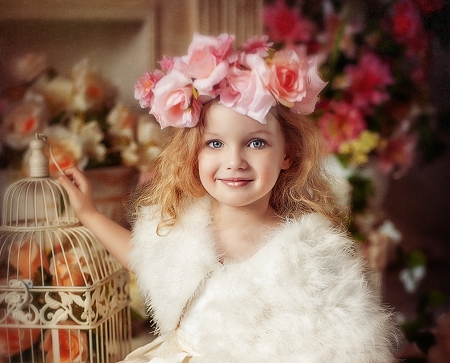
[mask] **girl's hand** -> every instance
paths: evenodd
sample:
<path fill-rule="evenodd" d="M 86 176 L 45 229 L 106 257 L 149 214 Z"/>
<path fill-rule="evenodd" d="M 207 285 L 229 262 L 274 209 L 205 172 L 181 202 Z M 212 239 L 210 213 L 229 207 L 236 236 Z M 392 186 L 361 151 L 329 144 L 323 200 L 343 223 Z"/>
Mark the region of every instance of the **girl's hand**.
<path fill-rule="evenodd" d="M 83 226 L 90 230 L 103 245 L 124 267 L 128 269 L 128 255 L 131 248 L 130 239 L 131 241 L 131 232 L 106 216 L 97 210 L 94 203 L 92 193 L 92 187 L 87 177 L 78 168 L 71 168 L 64 170 L 65 174 L 59 178 L 60 183 L 67 192 L 71 204 L 77 217 Z"/>
<path fill-rule="evenodd" d="M 64 170 L 65 175 L 62 175 L 59 179 L 60 183 L 67 193 L 72 207 L 76 215 L 83 224 L 83 220 L 84 220 L 97 211 L 93 200 L 91 183 L 85 175 L 78 168 L 73 167 L 68 169 Z"/>

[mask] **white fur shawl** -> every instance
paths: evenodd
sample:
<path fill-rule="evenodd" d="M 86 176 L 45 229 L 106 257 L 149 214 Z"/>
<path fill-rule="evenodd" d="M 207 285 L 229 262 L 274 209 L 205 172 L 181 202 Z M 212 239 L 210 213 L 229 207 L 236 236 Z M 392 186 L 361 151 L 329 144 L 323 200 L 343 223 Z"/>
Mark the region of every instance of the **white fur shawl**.
<path fill-rule="evenodd" d="M 214 285 L 217 291 L 203 308 L 199 334 L 199 347 L 202 357 L 195 358 L 195 362 L 233 363 L 299 362 L 312 363 L 381 363 L 392 362 L 392 341 L 394 335 L 389 313 L 380 306 L 379 299 L 368 285 L 361 260 L 355 254 L 352 241 L 342 234 L 337 232 L 325 218 L 314 214 L 306 215 L 298 220 L 286 221 L 255 256 L 244 262 L 226 266 L 224 271 L 219 270 L 210 229 L 210 204 L 208 198 L 203 198 L 189 207 L 166 236 L 157 236 L 155 232 L 157 222 L 151 219 L 150 212 L 142 216 L 134 228 L 133 249 L 130 255 L 130 265 L 135 273 L 142 292 L 161 333 L 167 333 L 176 328 L 186 307 L 198 294 Z"/>

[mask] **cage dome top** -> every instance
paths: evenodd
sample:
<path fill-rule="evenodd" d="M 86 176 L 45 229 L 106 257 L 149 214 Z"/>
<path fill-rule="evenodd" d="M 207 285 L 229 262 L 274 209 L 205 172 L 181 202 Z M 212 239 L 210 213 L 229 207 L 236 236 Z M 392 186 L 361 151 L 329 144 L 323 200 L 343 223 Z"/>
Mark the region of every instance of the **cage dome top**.
<path fill-rule="evenodd" d="M 2 228 L 10 229 L 17 229 L 59 227 L 74 225 L 79 222 L 75 215 L 71 206 L 66 192 L 57 181 L 49 177 L 49 161 L 44 151 L 46 146 L 46 137 L 41 134 L 37 134 L 35 139 L 30 144 L 31 153 L 29 161 L 29 177 L 17 181 L 11 184 L 7 189 L 4 196 L 2 211 Z"/>

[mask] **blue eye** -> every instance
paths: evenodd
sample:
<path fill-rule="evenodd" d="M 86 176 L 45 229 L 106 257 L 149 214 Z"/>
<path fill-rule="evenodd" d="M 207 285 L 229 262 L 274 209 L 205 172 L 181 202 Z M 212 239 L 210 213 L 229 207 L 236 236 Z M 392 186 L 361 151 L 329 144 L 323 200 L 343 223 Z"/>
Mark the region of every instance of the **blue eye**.
<path fill-rule="evenodd" d="M 260 149 L 266 146 L 266 142 L 264 140 L 260 139 L 256 139 L 251 141 L 250 140 L 249 147 L 251 148 Z"/>
<path fill-rule="evenodd" d="M 223 146 L 223 143 L 220 141 L 216 140 L 212 140 L 212 141 L 207 142 L 207 146 L 211 148 L 215 149 L 219 148 Z"/>

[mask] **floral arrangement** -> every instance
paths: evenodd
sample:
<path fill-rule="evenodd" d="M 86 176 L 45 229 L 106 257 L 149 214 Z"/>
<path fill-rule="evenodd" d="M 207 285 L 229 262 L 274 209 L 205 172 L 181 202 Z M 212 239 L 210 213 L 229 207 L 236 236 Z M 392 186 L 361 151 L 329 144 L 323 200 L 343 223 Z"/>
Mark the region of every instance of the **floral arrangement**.
<path fill-rule="evenodd" d="M 325 85 L 317 74 L 317 58 L 308 59 L 305 54 L 300 54 L 288 49 L 275 52 L 270 47 L 267 36 L 251 38 L 237 50 L 233 49 L 234 36 L 225 33 L 215 37 L 195 34 L 185 56 L 172 58 L 166 56 L 160 63 L 161 69 L 152 73 L 148 72 L 140 79 L 135 88 L 135 96 L 140 102 L 141 107 L 150 109 L 150 113 L 154 115 L 163 129 L 168 126 L 181 127 L 194 127 L 197 123 L 202 105 L 218 97 L 220 103 L 243 115 L 247 115 L 264 124 L 269 109 L 278 102 L 290 108 L 293 112 L 307 114 L 314 110 L 318 95 Z"/>
<path fill-rule="evenodd" d="M 11 65 L 11 73 L 13 77 L 12 83 L 0 91 L 0 168 L 22 168 L 26 171 L 29 144 L 38 132 L 46 135 L 55 160 L 62 169 L 72 166 L 77 166 L 82 169 L 101 166 L 124 165 L 135 167 L 145 172 L 162 149 L 160 128 L 150 115 L 139 115 L 117 99 L 117 90 L 113 84 L 90 66 L 88 60 L 84 59 L 74 65 L 69 75 L 61 75 L 49 64 L 45 55 L 41 54 L 29 53 L 12 60 Z M 50 158 L 50 169 L 52 174 L 58 171 Z"/>
<path fill-rule="evenodd" d="M 429 102 L 429 89 L 427 74 L 430 44 L 432 37 L 438 38 L 443 46 L 450 45 L 450 2 L 413 0 L 361 1 L 265 0 L 262 14 L 265 30 L 276 49 L 289 49 L 318 58 L 318 67 L 323 79 L 329 83 L 320 95 L 320 100 L 315 112 L 311 116 L 317 123 L 325 139 L 330 165 L 343 180 L 342 189 L 351 190 L 347 202 L 351 207 L 350 229 L 356 238 L 361 241 L 371 268 L 383 272 L 393 248 L 397 250 L 404 267 L 399 276 L 407 292 L 414 292 L 425 275 L 425 256 L 419 251 L 404 252 L 399 244 L 402 237 L 391 221 L 385 218 L 382 208 L 382 201 L 389 178 L 400 178 L 419 158 L 419 148 L 428 144 L 435 113 Z M 424 326 L 408 324 L 405 320 L 403 327 L 416 332 Z M 429 318 L 429 304 L 424 303 L 420 321 L 425 315 Z M 434 302 L 443 300 L 435 296 Z M 440 331 L 446 330 L 441 326 Z"/>

